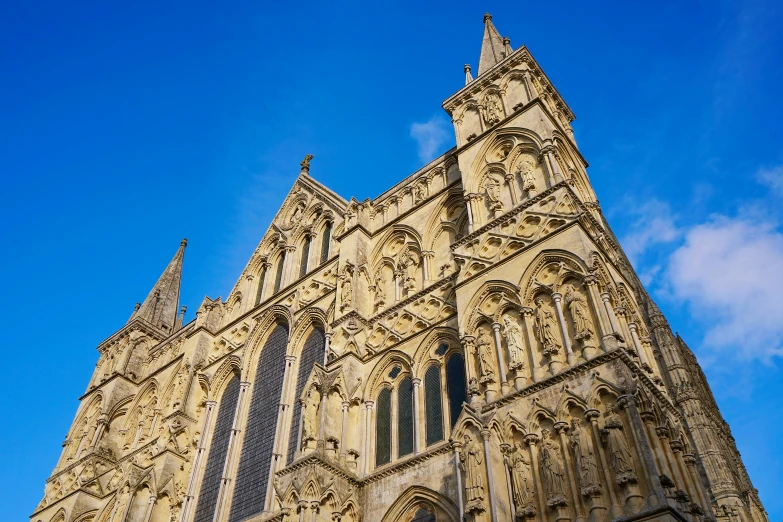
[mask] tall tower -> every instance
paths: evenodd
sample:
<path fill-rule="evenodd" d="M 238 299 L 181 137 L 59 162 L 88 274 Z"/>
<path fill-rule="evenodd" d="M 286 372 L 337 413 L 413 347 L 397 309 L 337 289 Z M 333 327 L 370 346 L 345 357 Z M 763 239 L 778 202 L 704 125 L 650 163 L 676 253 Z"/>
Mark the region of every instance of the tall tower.
<path fill-rule="evenodd" d="M 215 522 L 274 521 L 601 522 L 617 519 L 741 522 L 766 522 L 767 518 L 693 353 L 672 330 L 645 290 L 602 215 L 571 128 L 574 115 L 525 47 L 514 50 L 486 14 L 477 77 L 465 66 L 465 85 L 443 103 L 455 126 L 456 146 L 374 199 L 342 199 L 310 176 L 312 155 L 306 156 L 294 185 L 226 300 L 205 298 L 191 323 L 176 315 L 184 244 L 127 325 L 99 346 L 100 359 L 41 503 L 31 518 L 37 522 Z"/>

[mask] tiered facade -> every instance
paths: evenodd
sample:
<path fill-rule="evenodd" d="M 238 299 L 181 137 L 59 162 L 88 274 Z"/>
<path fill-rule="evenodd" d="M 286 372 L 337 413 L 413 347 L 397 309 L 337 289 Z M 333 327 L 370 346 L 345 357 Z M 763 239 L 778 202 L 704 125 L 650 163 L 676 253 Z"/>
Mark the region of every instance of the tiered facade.
<path fill-rule="evenodd" d="M 138 306 L 127 324 L 98 346 L 100 358 L 42 499 L 31 518 L 35 522 L 231 522 L 271 520 L 288 522 L 509 521 L 572 522 L 646 519 L 735 522 L 766 522 L 767 518 L 694 355 L 670 327 L 641 284 L 604 219 L 571 130 L 573 114 L 525 47 L 513 50 L 487 17 L 476 79 L 466 65 L 466 85 L 443 103 L 455 126 L 457 146 L 371 201 L 345 200 L 311 178 L 308 155 L 295 184 L 227 299 L 205 299 L 192 322 L 183 325 L 178 300 L 185 241 L 143 304 Z"/>

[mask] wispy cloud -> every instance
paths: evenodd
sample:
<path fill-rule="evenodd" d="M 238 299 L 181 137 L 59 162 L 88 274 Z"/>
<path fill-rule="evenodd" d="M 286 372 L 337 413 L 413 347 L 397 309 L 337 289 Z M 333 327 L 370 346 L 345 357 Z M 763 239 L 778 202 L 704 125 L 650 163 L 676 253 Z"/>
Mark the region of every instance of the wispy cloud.
<path fill-rule="evenodd" d="M 681 230 L 676 226 L 674 213 L 668 203 L 656 199 L 652 199 L 640 205 L 633 202 L 628 206 L 633 220 L 622 242 L 623 248 L 635 267 L 639 267 L 643 256 L 655 247 L 665 243 L 671 243 L 681 237 Z M 650 279 L 658 272 L 659 268 L 650 273 Z"/>
<path fill-rule="evenodd" d="M 779 165 L 769 168 L 761 168 L 757 171 L 756 176 L 757 181 L 771 189 L 772 192 L 779 197 L 783 197 L 783 165 Z"/>
<path fill-rule="evenodd" d="M 419 161 L 427 163 L 436 157 L 444 144 L 450 136 L 449 123 L 443 116 L 437 115 L 422 123 L 412 123 L 410 129 L 410 135 L 417 143 Z"/>

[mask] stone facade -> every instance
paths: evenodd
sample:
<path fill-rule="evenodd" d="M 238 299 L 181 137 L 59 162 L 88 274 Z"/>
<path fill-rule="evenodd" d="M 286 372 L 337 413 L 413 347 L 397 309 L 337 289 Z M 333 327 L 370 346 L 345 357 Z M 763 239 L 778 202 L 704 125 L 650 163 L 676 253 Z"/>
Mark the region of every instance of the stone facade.
<path fill-rule="evenodd" d="M 641 284 L 602 215 L 570 127 L 574 115 L 525 47 L 513 50 L 487 17 L 477 78 L 466 65 L 466 85 L 442 104 L 454 122 L 457 146 L 371 201 L 345 200 L 310 177 L 310 155 L 302 162 L 300 175 L 226 301 L 206 298 L 188 324 L 177 309 L 185 241 L 156 285 L 125 326 L 99 345 L 100 358 L 40 503 L 31 518 L 35 522 L 65 522 L 418 521 L 567 522 L 649 519 L 690 521 L 765 522 L 767 518 L 694 355 L 670 327 Z"/>

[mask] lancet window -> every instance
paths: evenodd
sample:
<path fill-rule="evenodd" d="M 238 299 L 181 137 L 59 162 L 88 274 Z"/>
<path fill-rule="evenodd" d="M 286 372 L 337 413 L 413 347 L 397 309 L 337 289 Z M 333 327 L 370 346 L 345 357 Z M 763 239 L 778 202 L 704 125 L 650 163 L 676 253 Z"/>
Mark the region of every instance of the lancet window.
<path fill-rule="evenodd" d="M 378 394 L 377 404 L 376 427 L 376 446 L 375 463 L 377 467 L 391 461 L 391 388 L 385 388 Z"/>
<path fill-rule="evenodd" d="M 282 281 L 283 272 L 285 261 L 285 251 L 282 251 L 279 258 L 277 267 L 276 271 L 274 289 L 273 293 L 277 293 L 280 289 Z"/>
<path fill-rule="evenodd" d="M 321 255 L 320 260 L 320 264 L 326 262 L 329 256 L 329 250 L 331 238 L 332 222 L 327 222 L 322 235 Z"/>
<path fill-rule="evenodd" d="M 211 522 L 214 515 L 223 471 L 229 443 L 240 390 L 240 384 L 238 376 L 233 376 L 223 392 L 218 407 L 218 412 L 215 426 L 211 440 L 209 452 L 205 469 L 200 488 L 195 514 L 194 522 Z"/>
<path fill-rule="evenodd" d="M 264 283 L 266 275 L 267 270 L 264 266 L 261 271 L 258 278 L 259 279 L 257 289 L 255 301 L 256 306 L 260 304 L 262 300 L 263 294 Z"/>
<path fill-rule="evenodd" d="M 271 463 L 285 367 L 285 358 L 288 335 L 288 327 L 279 323 L 274 329 L 262 349 L 256 369 L 241 453 L 234 489 L 229 522 L 241 521 L 263 511 Z"/>
<path fill-rule="evenodd" d="M 462 404 L 467 401 L 466 381 L 464 360 L 461 354 L 455 353 L 448 358 L 446 365 L 447 390 L 451 428 L 453 429 L 457 421 L 459 415 L 462 409 Z"/>
<path fill-rule="evenodd" d="M 413 397 L 413 385 L 410 377 L 405 377 L 400 382 L 397 389 L 397 456 L 400 458 L 412 454 L 414 449 L 414 420 Z"/>
<path fill-rule="evenodd" d="M 287 463 L 291 463 L 295 454 L 299 437 L 302 410 L 302 406 L 299 400 L 305 385 L 315 363 L 322 361 L 325 347 L 325 336 L 323 330 L 316 328 L 309 336 L 305 342 L 301 355 L 298 369 L 294 400 L 292 419 L 289 436 Z"/>
<path fill-rule="evenodd" d="M 305 276 L 307 272 L 308 268 L 308 260 L 311 244 L 311 235 L 307 234 L 304 241 L 301 258 L 300 265 L 300 272 L 299 276 L 300 278 Z"/>
<path fill-rule="evenodd" d="M 443 439 L 444 435 L 443 428 L 443 413 L 442 400 L 441 377 L 441 368 L 432 364 L 426 371 L 424 380 L 425 400 L 426 426 L 426 444 L 430 445 Z"/>

